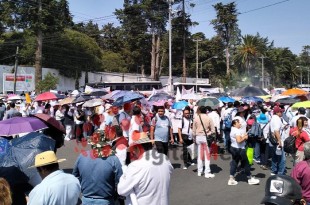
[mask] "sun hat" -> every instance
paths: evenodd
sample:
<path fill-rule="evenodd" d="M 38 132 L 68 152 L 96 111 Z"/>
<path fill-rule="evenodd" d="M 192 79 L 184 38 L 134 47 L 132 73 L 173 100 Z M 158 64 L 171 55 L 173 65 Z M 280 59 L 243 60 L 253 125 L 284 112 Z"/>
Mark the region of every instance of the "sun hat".
<path fill-rule="evenodd" d="M 98 158 L 107 157 L 115 154 L 115 150 L 112 149 L 112 145 L 114 138 L 110 137 L 112 138 L 109 137 L 109 133 L 105 133 L 108 131 L 99 130 L 96 130 L 93 134 L 89 139 L 88 141 L 91 146 L 92 150 L 92 156 L 95 156 L 93 157 Z M 107 128 L 106 130 L 108 130 Z"/>
<path fill-rule="evenodd" d="M 57 159 L 56 155 L 54 151 L 46 151 L 36 155 L 35 158 L 35 164 L 28 168 L 40 167 L 48 165 L 62 162 L 66 160 L 67 159 Z"/>
<path fill-rule="evenodd" d="M 268 119 L 266 115 L 262 113 L 258 116 L 257 117 L 257 122 L 261 124 L 267 124 L 268 123 Z"/>
<path fill-rule="evenodd" d="M 266 183 L 265 190 L 265 196 L 261 202 L 261 204 L 267 203 L 271 203 L 277 205 L 293 205 L 294 201 L 302 199 L 302 190 L 299 184 L 292 177 L 284 175 L 275 175 L 268 178 Z"/>
<path fill-rule="evenodd" d="M 151 140 L 148 136 L 146 132 L 142 132 L 134 131 L 132 135 L 132 137 L 130 141 L 131 141 L 129 145 L 129 148 L 134 146 L 137 145 L 143 144 L 145 143 L 154 142 L 154 140 Z"/>

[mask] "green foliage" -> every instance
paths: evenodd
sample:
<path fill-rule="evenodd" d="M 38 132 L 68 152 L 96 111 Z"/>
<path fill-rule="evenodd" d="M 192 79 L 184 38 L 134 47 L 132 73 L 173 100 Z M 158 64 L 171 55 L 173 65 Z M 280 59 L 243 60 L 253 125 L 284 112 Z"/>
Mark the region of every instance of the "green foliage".
<path fill-rule="evenodd" d="M 103 57 L 102 59 L 103 63 L 103 67 L 104 71 L 111 72 L 118 72 L 125 73 L 129 71 L 126 69 L 126 65 L 124 60 L 123 60 L 121 55 L 120 54 L 109 51 L 105 51 L 107 52 L 103 52 Z"/>
<path fill-rule="evenodd" d="M 51 74 L 49 71 L 44 77 L 44 80 L 40 81 L 37 86 L 36 86 L 39 91 L 43 92 L 48 91 L 52 89 L 56 89 L 59 79 Z"/>

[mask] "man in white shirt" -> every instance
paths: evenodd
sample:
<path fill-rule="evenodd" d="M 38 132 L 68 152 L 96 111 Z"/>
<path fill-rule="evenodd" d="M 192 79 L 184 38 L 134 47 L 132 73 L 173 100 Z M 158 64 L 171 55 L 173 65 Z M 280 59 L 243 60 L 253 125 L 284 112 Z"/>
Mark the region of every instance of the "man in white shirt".
<path fill-rule="evenodd" d="M 302 107 L 301 107 L 299 108 L 298 109 L 298 114 L 293 117 L 292 118 L 289 123 L 291 127 L 296 127 L 296 121 L 301 117 L 306 117 L 306 109 Z M 308 118 L 308 120 L 308 127 L 310 126 L 309 124 L 310 122 Z"/>
<path fill-rule="evenodd" d="M 127 169 L 123 173 L 119 181 L 117 190 L 118 190 L 119 195 L 124 196 L 131 199 L 131 201 L 136 201 L 131 204 L 152 205 L 169 205 L 169 196 L 170 178 L 173 168 L 170 162 L 165 154 L 159 153 L 154 149 L 152 149 L 152 145 L 150 140 L 148 138 L 146 134 L 142 138 L 133 143 L 130 147 L 136 147 L 132 149 L 133 155 L 137 156 L 137 160 L 134 161 L 129 164 Z"/>
<path fill-rule="evenodd" d="M 282 121 L 282 115 L 284 111 L 285 110 L 279 107 L 280 106 L 275 106 L 273 109 L 273 115 L 270 122 L 270 126 L 271 132 L 277 140 L 278 145 L 272 145 L 270 142 L 269 144 L 273 153 L 271 171 L 271 175 L 277 174 L 284 175 L 285 175 L 286 171 L 286 161 L 285 154 L 283 150 L 283 139 L 281 139 L 281 131 L 283 130 L 284 126 L 283 122 Z M 277 149 L 281 149 L 282 150 L 281 154 L 276 154 Z"/>

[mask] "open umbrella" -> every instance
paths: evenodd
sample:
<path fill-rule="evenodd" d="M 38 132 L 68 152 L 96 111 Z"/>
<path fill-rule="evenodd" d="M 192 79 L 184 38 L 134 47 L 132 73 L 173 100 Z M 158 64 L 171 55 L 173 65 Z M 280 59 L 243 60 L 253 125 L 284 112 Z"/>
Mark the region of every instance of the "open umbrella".
<path fill-rule="evenodd" d="M 304 101 L 302 102 L 298 102 L 292 105 L 292 108 L 300 108 L 301 107 L 306 108 L 310 108 L 310 101 Z"/>
<path fill-rule="evenodd" d="M 268 93 L 262 89 L 257 87 L 251 86 L 245 86 L 247 87 L 240 88 L 235 90 L 230 93 L 230 96 L 238 96 L 240 97 L 245 96 L 252 97 L 257 96 L 268 95 Z"/>
<path fill-rule="evenodd" d="M 61 106 L 62 105 L 69 104 L 74 103 L 72 102 L 76 99 L 73 97 L 68 97 L 64 99 L 59 102 Z"/>
<path fill-rule="evenodd" d="M 265 101 L 261 98 L 254 96 L 246 96 L 248 97 L 243 97 L 243 98 L 239 100 L 242 102 L 244 102 L 249 104 L 250 103 L 256 103 L 260 101 L 260 102 L 264 102 Z"/>
<path fill-rule="evenodd" d="M 52 128 L 62 132 L 62 133 L 66 134 L 66 131 L 62 124 L 54 118 L 49 115 L 41 113 L 37 113 L 39 114 L 36 114 L 33 116 L 39 119 L 45 123 L 49 128 Z"/>
<path fill-rule="evenodd" d="M 33 117 L 14 117 L 9 119 L 1 121 L 0 122 L 0 136 L 8 136 L 25 133 L 33 132 L 47 128 L 46 124 L 37 118 Z"/>
<path fill-rule="evenodd" d="M 81 95 L 77 97 L 72 103 L 79 103 L 87 101 L 91 99 L 91 96 L 89 95 Z"/>
<path fill-rule="evenodd" d="M 4 158 L 0 158 L 0 167 L 4 167 L 17 166 L 24 173 L 28 176 L 30 181 L 34 181 L 34 179 L 37 175 L 36 169 L 32 168 L 28 168 L 34 164 L 35 156 L 40 153 L 46 151 L 50 150 L 54 150 L 55 146 L 55 141 L 49 137 L 48 137 L 41 133 L 36 132 L 32 132 L 20 138 L 16 138 L 10 141 L 12 145 L 8 153 Z"/>
<path fill-rule="evenodd" d="M 178 101 L 180 102 L 176 102 L 172 105 L 172 109 L 178 109 L 176 110 L 181 109 L 182 109 L 187 106 L 188 106 L 188 102 L 184 101 Z"/>
<path fill-rule="evenodd" d="M 198 101 L 197 104 L 199 106 L 209 106 L 213 109 L 215 109 L 219 107 L 220 102 L 217 98 L 211 97 L 206 97 L 208 98 L 204 98 Z"/>
<path fill-rule="evenodd" d="M 90 97 L 91 96 L 98 98 L 99 98 L 109 93 L 106 91 L 101 90 L 99 91 L 95 91 L 90 93 Z"/>
<path fill-rule="evenodd" d="M 103 101 L 102 99 L 94 99 L 86 101 L 83 105 L 83 107 L 94 107 L 102 105 Z"/>
<path fill-rule="evenodd" d="M 231 102 L 235 102 L 235 99 L 232 98 L 228 96 L 223 96 L 217 99 L 219 99 L 219 100 L 225 103 Z"/>
<path fill-rule="evenodd" d="M 116 96 L 117 93 L 122 92 L 124 91 L 119 90 L 115 90 L 107 94 L 102 97 L 103 100 L 107 100 L 110 99 L 114 100 L 118 99 L 116 98 L 121 96 L 121 95 L 116 97 L 113 96 Z"/>
<path fill-rule="evenodd" d="M 35 101 L 40 101 L 55 100 L 59 98 L 56 96 L 57 95 L 51 92 L 46 92 L 39 94 L 35 99 Z"/>
<path fill-rule="evenodd" d="M 308 94 L 308 92 L 301 89 L 295 88 L 291 89 L 289 89 L 281 93 L 283 94 L 280 95 L 304 95 Z"/>
<path fill-rule="evenodd" d="M 149 100 L 150 102 L 154 102 L 162 100 L 166 100 L 173 99 L 175 98 L 173 97 L 167 93 L 165 92 L 159 92 L 161 93 L 157 93 L 150 97 Z"/>
<path fill-rule="evenodd" d="M 9 96 L 8 94 L 8 99 L 6 100 L 21 100 L 22 99 L 21 96 L 14 94 L 10 94 Z"/>
<path fill-rule="evenodd" d="M 188 100 L 193 99 L 191 100 L 195 100 L 199 99 L 199 96 L 197 94 L 193 93 L 190 93 L 182 95 L 181 99 Z"/>
<path fill-rule="evenodd" d="M 120 106 L 128 102 L 130 102 L 144 98 L 144 96 L 140 94 L 135 92 L 129 91 L 129 93 L 126 93 L 126 94 L 122 96 L 117 98 L 113 104 L 113 106 Z"/>

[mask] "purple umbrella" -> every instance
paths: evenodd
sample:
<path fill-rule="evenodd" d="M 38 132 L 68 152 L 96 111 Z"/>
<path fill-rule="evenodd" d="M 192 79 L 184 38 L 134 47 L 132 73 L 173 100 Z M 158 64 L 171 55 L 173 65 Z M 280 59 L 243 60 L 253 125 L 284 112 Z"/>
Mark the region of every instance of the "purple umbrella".
<path fill-rule="evenodd" d="M 0 121 L 0 136 L 9 136 L 23 133 L 27 133 L 36 131 L 41 130 L 47 128 L 46 124 L 37 118 L 33 117 L 14 117 L 7 120 Z"/>

